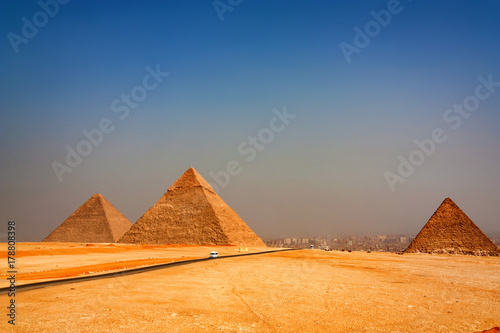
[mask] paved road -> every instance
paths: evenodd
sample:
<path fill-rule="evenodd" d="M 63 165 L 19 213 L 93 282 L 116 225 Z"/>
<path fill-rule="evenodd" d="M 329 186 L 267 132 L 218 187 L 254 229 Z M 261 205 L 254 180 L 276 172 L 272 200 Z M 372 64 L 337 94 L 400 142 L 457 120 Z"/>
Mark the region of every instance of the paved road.
<path fill-rule="evenodd" d="M 268 253 L 298 250 L 296 249 L 281 249 L 279 250 L 275 250 L 251 253 L 239 254 L 223 256 L 216 258 L 205 258 L 188 260 L 170 263 L 161 264 L 124 270 L 117 272 L 103 273 L 105 274 L 83 276 L 64 279 L 26 284 L 16 286 L 15 293 L 29 290 L 53 286 L 88 281 L 93 280 L 114 278 L 127 275 L 137 274 L 150 271 L 162 269 L 205 261 L 218 260 L 235 257 L 256 255 L 260 255 Z M 0 296 L 9 293 L 9 287 L 0 288 Z"/>

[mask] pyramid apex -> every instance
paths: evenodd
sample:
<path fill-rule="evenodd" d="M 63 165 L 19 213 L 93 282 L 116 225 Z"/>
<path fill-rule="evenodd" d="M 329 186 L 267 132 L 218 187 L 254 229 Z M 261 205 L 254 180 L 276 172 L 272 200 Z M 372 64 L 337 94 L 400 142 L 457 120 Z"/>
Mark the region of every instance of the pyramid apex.
<path fill-rule="evenodd" d="M 102 205 L 103 201 L 107 201 L 101 194 L 97 193 L 93 194 L 88 200 L 89 201 L 96 201 L 100 204 Z"/>
<path fill-rule="evenodd" d="M 177 181 L 167 190 L 169 191 L 173 190 L 177 188 L 189 188 L 197 186 L 200 186 L 214 193 L 214 191 L 210 184 L 192 167 L 191 167 L 186 170 L 182 176 L 177 179 Z"/>
<path fill-rule="evenodd" d="M 449 197 L 445 198 L 438 209 L 442 207 L 440 206 L 456 206 L 456 208 L 460 209 L 456 203 Z"/>

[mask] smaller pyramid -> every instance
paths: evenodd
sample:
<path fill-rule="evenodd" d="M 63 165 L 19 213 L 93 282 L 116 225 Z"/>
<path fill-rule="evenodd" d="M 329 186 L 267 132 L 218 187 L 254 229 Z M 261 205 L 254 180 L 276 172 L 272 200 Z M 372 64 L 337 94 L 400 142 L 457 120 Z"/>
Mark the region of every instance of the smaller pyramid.
<path fill-rule="evenodd" d="M 265 247 L 265 244 L 236 213 L 217 194 L 206 180 L 193 168 L 189 168 L 182 176 L 169 187 L 167 191 L 133 226 L 120 240 L 119 243 L 140 244 L 177 244 L 200 245 L 231 245 Z"/>
<path fill-rule="evenodd" d="M 416 237 L 404 252 L 409 253 L 453 254 L 461 254 L 487 256 L 500 256 L 500 250 L 454 202 L 450 198 L 446 198 L 435 212 Z"/>
<path fill-rule="evenodd" d="M 65 242 L 88 243 L 113 243 L 118 241 L 131 227 L 132 223 L 100 194 L 95 194 L 83 204 L 47 237 L 42 241 L 47 242 Z"/>

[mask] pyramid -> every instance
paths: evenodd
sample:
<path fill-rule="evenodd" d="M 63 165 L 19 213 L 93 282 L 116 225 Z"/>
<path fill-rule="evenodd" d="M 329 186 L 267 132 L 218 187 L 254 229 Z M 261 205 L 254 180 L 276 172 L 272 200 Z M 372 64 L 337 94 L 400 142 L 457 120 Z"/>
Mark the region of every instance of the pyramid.
<path fill-rule="evenodd" d="M 499 249 L 476 225 L 450 198 L 446 198 L 435 212 L 416 237 L 404 252 L 409 253 L 455 254 L 463 254 L 487 256 L 496 256 L 500 255 Z"/>
<path fill-rule="evenodd" d="M 100 194 L 95 194 L 83 204 L 47 237 L 42 241 L 47 242 L 66 242 L 89 243 L 113 243 L 118 241 L 133 224 Z"/>
<path fill-rule="evenodd" d="M 133 226 L 118 242 L 122 243 L 143 244 L 176 244 L 199 245 L 231 245 L 265 247 L 263 242 L 246 224 L 215 192 L 212 188 L 195 169 L 189 168 L 167 191 Z"/>

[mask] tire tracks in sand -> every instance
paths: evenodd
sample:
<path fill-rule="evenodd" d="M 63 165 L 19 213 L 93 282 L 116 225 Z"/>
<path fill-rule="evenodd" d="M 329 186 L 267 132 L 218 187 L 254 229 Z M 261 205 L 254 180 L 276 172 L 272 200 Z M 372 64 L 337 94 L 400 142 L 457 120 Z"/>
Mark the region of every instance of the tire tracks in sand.
<path fill-rule="evenodd" d="M 276 327 L 269 321 L 265 319 L 264 315 L 260 314 L 258 311 L 254 310 L 250 303 L 245 300 L 244 296 L 239 293 L 236 289 L 237 289 L 236 285 L 232 282 L 234 276 L 230 276 L 228 279 L 228 283 L 231 287 L 231 293 L 236 296 L 243 305 L 256 317 L 271 331 L 273 332 L 277 331 Z"/>

